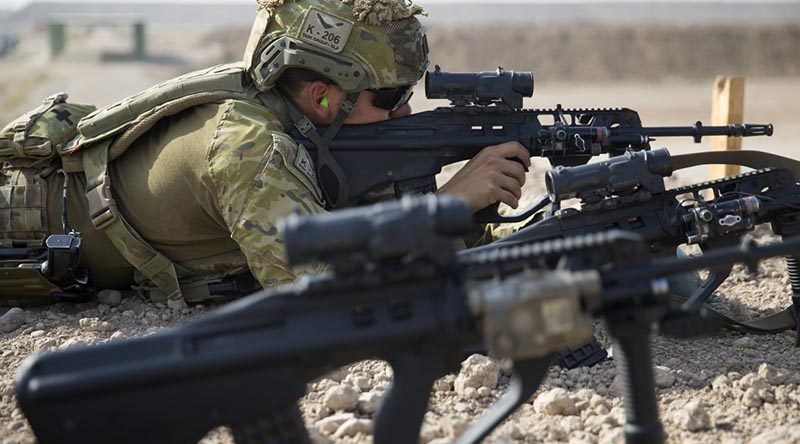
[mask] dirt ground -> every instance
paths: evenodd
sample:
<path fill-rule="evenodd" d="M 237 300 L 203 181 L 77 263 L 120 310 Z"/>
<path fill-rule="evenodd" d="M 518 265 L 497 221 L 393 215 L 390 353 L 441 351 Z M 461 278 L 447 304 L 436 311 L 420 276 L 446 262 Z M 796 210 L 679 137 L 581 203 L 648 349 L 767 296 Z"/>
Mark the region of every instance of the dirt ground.
<path fill-rule="evenodd" d="M 716 337 L 684 340 L 655 336 L 653 340 L 660 410 L 671 443 L 800 443 L 800 375 L 797 364 L 800 354 L 791 334 L 760 336 L 726 332 Z M 72 101 L 106 105 L 164 79 L 234 54 L 229 47 L 212 39 L 177 32 L 163 36 L 151 62 L 100 63 L 98 52 L 126 50 L 124 44 L 108 47 L 108 38 L 93 36 L 69 51 L 74 57 L 50 62 L 42 51 L 42 39 L 24 40 L 19 55 L 0 60 L 0 121 L 5 122 L 36 105 L 41 98 L 61 90 L 69 91 Z M 11 379 L 20 362 L 32 352 L 98 343 L 152 333 L 203 314 L 214 307 L 196 306 L 179 312 L 127 295 L 118 301 L 115 294 L 103 294 L 103 303 L 66 304 L 24 309 L 9 331 L 0 333 L 0 444 L 18 444 L 35 442 L 30 429 L 15 401 Z M 568 370 L 552 367 L 541 390 L 486 441 L 496 443 L 541 442 L 602 443 L 621 442 L 624 415 L 612 358 L 590 369 Z M 632 78 L 623 82 L 607 78 L 594 81 L 538 77 L 535 95 L 525 106 L 546 109 L 560 103 L 567 107 L 628 107 L 638 110 L 646 126 L 691 124 L 698 120 L 709 121 L 712 80 L 718 71 L 688 78 Z M 375 406 L 391 379 L 391 371 L 382 362 L 359 362 L 311 385 L 300 406 L 316 443 L 370 443 Z M 464 362 L 461 373 L 445 377 L 436 384 L 422 431 L 421 443 L 439 444 L 453 440 L 505 391 L 510 381 L 506 370 L 496 362 L 475 356 Z M 758 123 L 773 122 L 776 128 L 773 138 L 745 140 L 744 148 L 768 150 L 789 157 L 798 157 L 800 76 L 771 77 L 763 74 L 747 77 L 745 121 Z M 789 304 L 789 285 L 782 260 L 766 261 L 755 276 L 738 267 L 715 297 L 714 307 L 742 319 L 768 315 Z M 542 192 L 541 175 L 547 164 L 538 159 L 525 187 L 528 201 Z M 707 142 L 696 145 L 687 140 L 662 141 L 675 154 L 708 148 Z M 706 170 L 698 169 L 680 173 L 677 181 L 684 183 L 705 179 Z M 227 432 L 223 429 L 212 431 L 203 443 L 230 442 Z M 424 92 L 419 89 L 412 103 L 417 111 L 438 105 L 424 101 Z M 434 46 L 432 50 L 446 53 L 448 49 Z"/>

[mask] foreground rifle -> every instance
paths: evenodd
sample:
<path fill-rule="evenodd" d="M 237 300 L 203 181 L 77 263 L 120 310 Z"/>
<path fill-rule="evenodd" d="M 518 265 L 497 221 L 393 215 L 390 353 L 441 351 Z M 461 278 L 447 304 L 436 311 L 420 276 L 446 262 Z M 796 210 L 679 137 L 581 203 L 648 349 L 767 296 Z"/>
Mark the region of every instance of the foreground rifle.
<path fill-rule="evenodd" d="M 760 224 L 769 223 L 773 233 L 784 238 L 797 236 L 800 232 L 800 162 L 773 154 L 751 151 L 697 153 L 672 157 L 667 150 L 663 149 L 637 152 L 631 151 L 603 162 L 573 167 L 557 167 L 546 173 L 545 183 L 549 193 L 532 206 L 538 209 L 551 205 L 550 210 L 537 215 L 536 221 L 515 233 L 484 248 L 492 249 L 614 229 L 629 231 L 641 236 L 652 254 L 658 256 L 674 256 L 679 245 L 698 245 L 704 253 L 737 244 L 743 236 Z M 776 332 L 794 328 L 797 332 L 797 344 L 800 345 L 800 255 L 789 255 L 786 259 L 792 290 L 792 305 L 784 311 L 758 320 L 742 322 L 726 318 L 726 324 L 731 328 L 761 332 Z M 666 188 L 664 179 L 676 170 L 706 164 L 733 164 L 756 168 L 749 172 L 712 181 L 670 189 Z M 685 303 L 687 310 L 701 306 L 730 274 L 731 266 L 712 269 L 708 277 Z M 560 208 L 563 201 L 574 198 L 579 200 L 580 208 Z"/>
<path fill-rule="evenodd" d="M 450 106 L 372 124 L 342 126 L 328 144 L 331 156 L 319 157 L 317 143 L 326 135 L 326 126 L 315 130 L 313 125 L 298 125 L 291 136 L 310 150 L 318 169 L 318 176 L 331 204 L 340 199 L 350 205 L 358 204 L 372 192 L 389 192 L 396 195 L 429 193 L 436 190 L 435 176 L 446 165 L 472 158 L 485 147 L 516 140 L 529 150 L 531 157 L 547 157 L 553 165 L 579 165 L 600 154 L 620 155 L 629 150 L 646 150 L 657 137 L 692 137 L 697 144 L 706 136 L 770 136 L 774 132 L 771 124 L 741 124 L 705 127 L 699 121 L 689 127 L 644 127 L 637 112 L 629 108 L 606 109 L 563 109 L 560 105 L 553 109 L 523 109 L 523 98 L 533 96 L 533 73 L 508 71 L 498 68 L 497 72 L 453 73 L 442 72 L 438 67 L 435 71 L 427 73 L 425 82 L 426 96 L 432 99 L 449 99 Z M 522 211 L 514 216 L 500 216 L 495 204 L 476 214 L 476 222 L 512 222 L 526 219 L 534 211 Z M 326 162 L 335 162 L 339 166 L 327 166 Z"/>
<path fill-rule="evenodd" d="M 627 442 L 662 443 L 663 431 L 658 416 L 648 336 L 654 324 L 685 336 L 715 329 L 702 310 L 685 310 L 671 302 L 664 276 L 744 261 L 754 267 L 761 258 L 800 252 L 800 239 L 762 247 L 746 244 L 686 260 L 647 258 L 646 246 L 630 233 L 614 232 L 503 249 L 455 254 L 454 238 L 472 228 L 468 208 L 457 200 L 428 197 L 290 220 L 284 230 L 288 257 L 293 265 L 322 260 L 331 266 L 328 275 L 310 277 L 275 291 L 258 293 L 169 331 L 127 341 L 36 355 L 21 365 L 16 380 L 16 396 L 40 443 L 183 443 L 197 441 L 216 425 L 230 425 L 238 443 L 309 443 L 297 403 L 308 383 L 341 366 L 364 359 L 381 358 L 391 363 L 395 377 L 384 398 L 374 424 L 375 443 L 416 443 L 434 380 L 457 370 L 465 349 L 482 343 L 497 357 L 513 360 L 513 376 L 507 394 L 456 442 L 479 442 L 535 392 L 546 373 L 555 350 L 585 342 L 592 334 L 593 316 L 602 316 L 616 342 L 615 357 L 624 380 Z M 542 266 L 556 259 L 562 264 L 556 271 Z"/>

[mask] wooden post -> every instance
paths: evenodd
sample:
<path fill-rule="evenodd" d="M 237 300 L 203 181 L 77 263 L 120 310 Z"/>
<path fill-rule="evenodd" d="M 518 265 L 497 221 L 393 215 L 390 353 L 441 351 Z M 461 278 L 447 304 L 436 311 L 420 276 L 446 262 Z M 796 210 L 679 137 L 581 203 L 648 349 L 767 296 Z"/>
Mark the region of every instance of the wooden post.
<path fill-rule="evenodd" d="M 739 124 L 743 123 L 745 78 L 740 76 L 718 76 L 715 81 L 713 87 L 711 125 L 718 125 Z M 711 141 L 711 151 L 741 150 L 742 138 L 738 137 L 712 136 Z M 740 173 L 740 167 L 736 165 L 711 165 L 710 170 L 710 178 L 715 179 Z"/>

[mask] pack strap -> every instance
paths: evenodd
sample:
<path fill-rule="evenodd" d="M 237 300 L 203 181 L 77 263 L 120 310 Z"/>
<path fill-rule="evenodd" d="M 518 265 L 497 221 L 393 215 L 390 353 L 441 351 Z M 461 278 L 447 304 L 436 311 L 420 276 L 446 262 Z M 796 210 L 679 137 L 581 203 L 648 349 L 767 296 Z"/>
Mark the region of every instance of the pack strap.
<path fill-rule="evenodd" d="M 168 258 L 151 247 L 127 222 L 119 211 L 113 195 L 112 186 L 108 172 L 108 159 L 110 142 L 102 142 L 88 149 L 83 156 L 83 164 L 87 182 L 86 194 L 92 225 L 97 229 L 105 232 L 110 241 L 128 262 L 135 267 L 138 272 L 159 289 L 158 296 L 150 299 L 165 301 L 170 307 L 177 308 L 185 306 L 180 287 L 175 264 Z"/>

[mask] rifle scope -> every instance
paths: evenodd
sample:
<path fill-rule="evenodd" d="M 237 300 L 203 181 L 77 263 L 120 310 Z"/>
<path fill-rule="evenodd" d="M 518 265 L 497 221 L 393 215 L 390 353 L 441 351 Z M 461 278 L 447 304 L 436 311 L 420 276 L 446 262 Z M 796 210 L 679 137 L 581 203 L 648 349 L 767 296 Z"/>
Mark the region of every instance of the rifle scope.
<path fill-rule="evenodd" d="M 524 72 L 508 71 L 500 67 L 495 71 L 456 73 L 443 72 L 437 64 L 435 71 L 426 72 L 425 87 L 426 97 L 430 99 L 449 99 L 455 106 L 464 106 L 468 104 L 485 105 L 501 102 L 514 109 L 522 109 L 523 97 L 532 97 L 534 89 L 534 79 L 531 71 Z"/>
<path fill-rule="evenodd" d="M 445 237 L 450 244 L 454 236 L 467 234 L 474 228 L 468 204 L 456 198 L 430 195 L 417 200 L 407 196 L 400 200 L 364 207 L 348 209 L 316 215 L 303 216 L 293 215 L 283 221 L 282 229 L 288 261 L 292 266 L 315 262 L 331 262 L 343 258 L 359 259 L 364 262 L 403 257 L 416 251 L 433 256 L 446 251 L 435 251 L 442 248 L 437 239 Z"/>
<path fill-rule="evenodd" d="M 602 162 L 572 167 L 559 166 L 547 172 L 545 182 L 551 202 L 577 197 L 588 201 L 599 200 L 605 197 L 643 190 L 653 193 L 664 191 L 663 178 L 671 175 L 673 169 L 671 157 L 666 147 L 654 150 L 628 151 L 622 156 L 614 156 Z"/>

